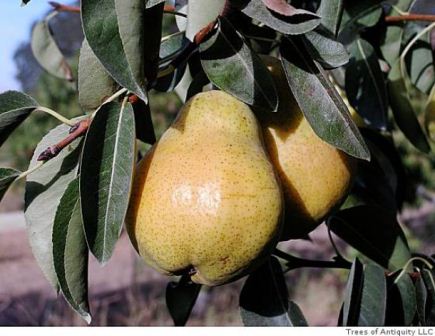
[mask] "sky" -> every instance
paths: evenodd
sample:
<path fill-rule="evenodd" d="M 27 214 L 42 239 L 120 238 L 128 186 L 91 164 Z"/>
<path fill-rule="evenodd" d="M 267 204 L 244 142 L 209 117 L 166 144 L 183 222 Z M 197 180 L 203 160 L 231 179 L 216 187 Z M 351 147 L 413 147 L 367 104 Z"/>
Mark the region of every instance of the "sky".
<path fill-rule="evenodd" d="M 8 90 L 21 90 L 20 85 L 15 78 L 16 71 L 15 64 L 13 60 L 13 55 L 19 44 L 30 40 L 30 29 L 33 22 L 38 19 L 42 18 L 50 7 L 47 0 L 32 0 L 25 6 L 21 7 L 21 0 L 0 0 L 0 92 Z"/>

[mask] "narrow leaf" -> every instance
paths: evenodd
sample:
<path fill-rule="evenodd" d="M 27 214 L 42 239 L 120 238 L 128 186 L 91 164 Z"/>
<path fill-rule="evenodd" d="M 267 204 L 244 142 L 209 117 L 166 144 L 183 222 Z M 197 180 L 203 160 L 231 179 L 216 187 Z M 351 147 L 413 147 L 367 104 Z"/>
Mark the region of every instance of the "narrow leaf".
<path fill-rule="evenodd" d="M 37 106 L 38 108 L 38 103 L 31 97 L 23 93 L 15 91 L 8 91 L 0 94 L 0 147 L 5 142 L 10 135 L 30 114 Z"/>
<path fill-rule="evenodd" d="M 431 271 L 427 269 L 423 269 L 421 273 L 427 290 L 428 295 L 427 299 L 426 308 L 426 325 L 430 326 L 434 326 L 435 324 L 435 273 L 433 270 Z"/>
<path fill-rule="evenodd" d="M 290 317 L 288 312 L 289 308 L 288 293 L 281 267 L 276 258 L 272 258 L 249 276 L 244 285 L 240 295 L 240 307 L 242 320 L 245 326 L 293 326 L 293 322 Z"/>
<path fill-rule="evenodd" d="M 88 266 L 88 252 L 82 222 L 79 197 L 79 183 L 78 178 L 70 183 L 60 201 L 56 214 L 54 222 L 52 239 L 53 243 L 53 253 L 54 267 L 61 290 L 66 300 L 71 306 L 87 323 L 91 323 L 91 316 L 89 311 L 88 296 L 88 284 L 87 280 Z"/>
<path fill-rule="evenodd" d="M 422 152 L 429 153 L 431 149 L 427 139 L 419 122 L 412 106 L 408 92 L 408 87 L 407 82 L 410 79 L 404 73 L 405 69 L 403 69 L 401 60 L 399 59 L 392 67 L 389 74 L 388 90 L 390 95 L 390 102 L 394 117 L 395 120 L 399 128 L 413 145 Z"/>
<path fill-rule="evenodd" d="M 367 264 L 364 270 L 364 281 L 361 299 L 361 306 L 358 321 L 358 326 L 383 326 L 385 321 L 386 307 L 386 281 L 384 269 L 374 264 Z"/>
<path fill-rule="evenodd" d="M 298 9 L 297 9 L 291 5 L 285 0 L 262 0 L 266 7 L 275 12 L 282 15 L 287 16 L 304 15 L 311 16 L 317 18 L 319 17 L 315 14 L 306 10 Z"/>
<path fill-rule="evenodd" d="M 403 274 L 398 280 L 397 277 L 400 274 L 401 270 L 399 270 L 389 277 L 390 283 L 388 287 L 386 319 L 385 323 L 386 326 L 395 325 L 411 326 L 415 316 L 417 307 L 416 294 L 416 290 L 412 279 L 407 273 Z"/>
<path fill-rule="evenodd" d="M 345 297 L 342 310 L 342 326 L 358 326 L 358 319 L 360 312 L 360 305 L 362 296 L 364 279 L 363 272 L 363 266 L 359 260 L 355 259 L 348 277 L 345 294 Z"/>
<path fill-rule="evenodd" d="M 52 236 L 53 227 L 55 216 L 60 200 L 71 181 L 75 179 L 78 171 L 78 163 L 81 151 L 80 140 L 76 140 L 70 145 L 61 151 L 57 156 L 46 163 L 43 167 L 29 175 L 26 182 L 25 205 L 25 215 L 27 226 L 27 232 L 34 256 L 44 274 L 54 287 L 58 289 L 58 284 L 57 277 L 54 270 Z M 70 128 L 65 125 L 60 125 L 48 133 L 41 141 L 38 145 L 33 156 L 30 165 L 30 169 L 38 163 L 37 159 L 41 153 L 48 147 L 54 145 L 68 136 Z"/>
<path fill-rule="evenodd" d="M 425 125 L 426 131 L 428 135 L 432 141 L 435 141 L 435 85 L 434 85 L 429 96 L 425 110 Z"/>
<path fill-rule="evenodd" d="M 200 52 L 201 62 L 205 72 L 212 83 L 223 90 L 249 105 L 260 107 L 270 110 L 276 111 L 278 103 L 276 88 L 269 72 L 261 60 L 247 45 L 241 36 L 225 18 L 219 18 L 219 27 L 210 39 L 200 45 Z"/>
<path fill-rule="evenodd" d="M 193 41 L 195 36 L 199 31 L 217 18 L 224 8 L 225 4 L 225 0 L 189 0 L 188 5 L 187 23 L 186 32 L 186 36 L 189 40 Z"/>
<path fill-rule="evenodd" d="M 127 210 L 135 158 L 135 128 L 133 108 L 129 105 L 123 106 L 118 103 L 110 103 L 104 105 L 97 113 L 91 124 L 86 137 L 81 161 L 80 180 L 80 191 L 82 212 L 87 241 L 90 250 L 101 263 L 107 262 L 112 255 L 115 244 L 118 239 Z"/>
<path fill-rule="evenodd" d="M 83 27 L 86 38 L 91 48 L 97 57 L 108 72 L 119 84 L 139 96 L 143 100 L 147 101 L 146 85 L 148 84 L 144 71 L 137 66 L 137 64 L 131 65 L 129 62 L 134 55 L 127 56 L 127 52 L 124 48 L 122 36 L 125 36 L 125 30 L 121 36 L 115 4 L 115 0 L 83 0 L 81 3 L 81 8 Z M 134 3 L 139 7 L 130 20 L 134 23 L 132 29 L 138 29 L 141 22 L 138 18 L 142 17 L 145 6 L 144 0 L 129 0 L 123 2 L 126 6 L 126 11 L 131 10 Z M 137 36 L 131 42 L 135 47 L 143 41 Z M 138 61 L 143 59 L 144 53 L 135 55 Z M 123 15 L 122 18 L 121 26 L 126 28 L 125 18 Z"/>
<path fill-rule="evenodd" d="M 312 60 L 304 47 L 292 40 L 287 38 L 283 43 L 281 50 L 281 57 L 283 66 L 291 89 L 294 96 L 306 118 L 315 132 L 321 139 L 351 155 L 362 159 L 369 160 L 370 153 L 357 127 L 354 123 L 343 101 L 323 70 L 316 62 Z"/>
<path fill-rule="evenodd" d="M 329 228 L 338 236 L 360 252 L 383 267 L 392 271 L 400 269 L 404 266 L 411 256 L 406 240 L 405 236 L 397 221 L 395 215 L 380 207 L 372 206 L 359 206 L 343 210 L 330 217 L 328 221 Z"/>
<path fill-rule="evenodd" d="M 289 301 L 289 308 L 288 312 L 290 319 L 292 322 L 293 326 L 298 327 L 304 327 L 308 326 L 308 324 L 301 310 L 298 305 L 294 302 L 293 301 Z"/>
<path fill-rule="evenodd" d="M 0 168 L 0 203 L 3 198 L 5 194 L 10 186 L 18 177 L 21 173 L 18 171 L 14 169 L 6 168 Z"/>
<path fill-rule="evenodd" d="M 422 326 L 426 326 L 426 307 L 428 296 L 428 292 L 426 288 L 425 284 L 422 278 L 420 277 L 416 280 L 415 285 L 416 289 L 417 305 L 417 320 L 418 324 Z"/>
<path fill-rule="evenodd" d="M 166 304 L 172 318 L 174 322 L 175 326 L 183 326 L 186 324 L 201 289 L 201 285 L 196 284 L 189 281 L 190 279 L 181 278 L 181 279 L 178 283 L 172 282 L 168 283 L 166 290 Z"/>
<path fill-rule="evenodd" d="M 151 145 L 156 142 L 156 137 L 151 116 L 150 106 L 143 101 L 140 100 L 132 105 L 134 112 L 135 120 L 136 138 L 144 142 Z"/>
<path fill-rule="evenodd" d="M 366 123 L 378 129 L 386 129 L 387 125 L 388 100 L 385 79 L 380 67 L 378 58 L 372 45 L 366 41 L 358 38 L 350 45 L 349 50 L 352 56 L 349 64 L 346 70 L 346 93 L 350 103 L 364 119 Z"/>
<path fill-rule="evenodd" d="M 290 35 L 302 34 L 312 30 L 320 25 L 320 18 L 315 14 L 310 12 L 298 10 L 291 16 L 287 16 L 276 14 L 270 10 L 262 0 L 253 0 L 249 1 L 243 0 L 233 0 L 232 3 L 237 5 L 237 7 L 241 9 L 243 13 L 275 30 L 276 30 L 284 34 L 292 34 Z M 272 3 L 275 1 L 270 1 L 268 2 Z"/>
<path fill-rule="evenodd" d="M 49 26 L 48 21 L 44 20 L 36 24 L 33 29 L 31 43 L 31 48 L 36 59 L 45 70 L 54 76 L 71 81 L 73 80 L 72 70 L 66 60 L 53 37 Z"/>
<path fill-rule="evenodd" d="M 320 4 L 317 14 L 321 17 L 321 24 L 331 35 L 335 37 L 337 36 L 341 21 L 343 12 L 343 0 L 330 0 L 326 1 L 322 0 Z"/>
<path fill-rule="evenodd" d="M 107 72 L 93 52 L 86 40 L 84 40 L 80 53 L 79 63 L 78 78 L 79 104 L 87 112 L 94 112 L 99 106 L 103 104 L 106 99 L 116 92 L 118 85 Z"/>

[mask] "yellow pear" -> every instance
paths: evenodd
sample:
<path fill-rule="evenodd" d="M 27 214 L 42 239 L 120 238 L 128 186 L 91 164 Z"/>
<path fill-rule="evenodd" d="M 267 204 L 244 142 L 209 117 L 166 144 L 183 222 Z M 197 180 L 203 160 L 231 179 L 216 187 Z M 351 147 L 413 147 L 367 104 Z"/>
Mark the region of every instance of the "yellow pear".
<path fill-rule="evenodd" d="M 160 272 L 170 275 L 190 274 L 194 282 L 209 285 L 223 284 L 245 274 L 269 254 L 277 242 L 281 231 L 283 200 L 278 180 L 264 147 L 261 129 L 256 118 L 248 106 L 222 91 L 209 91 L 197 95 L 187 102 L 172 125 L 139 164 L 136 170 L 131 200 L 126 222 L 128 231 L 134 246 L 147 263 Z"/>
<path fill-rule="evenodd" d="M 356 164 L 356 160 L 320 139 L 314 132 L 303 114 L 290 90 L 281 62 L 275 58 L 269 56 L 262 58 L 270 70 L 278 91 L 280 104 L 277 112 L 262 112 L 257 113 L 263 128 L 266 145 L 272 161 L 280 177 L 285 199 L 285 222 L 283 231 L 282 240 L 305 237 L 308 233 L 315 229 L 331 211 L 340 204 L 347 194 L 352 182 Z"/>

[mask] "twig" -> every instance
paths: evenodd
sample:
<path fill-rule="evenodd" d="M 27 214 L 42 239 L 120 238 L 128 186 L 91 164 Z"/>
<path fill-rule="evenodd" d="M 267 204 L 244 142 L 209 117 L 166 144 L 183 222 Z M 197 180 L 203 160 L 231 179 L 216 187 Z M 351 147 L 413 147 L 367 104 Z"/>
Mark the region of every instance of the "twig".
<path fill-rule="evenodd" d="M 77 123 L 71 128 L 70 133 L 66 138 L 62 140 L 58 143 L 54 145 L 49 147 L 40 154 L 37 161 L 47 161 L 52 159 L 58 155 L 61 151 L 63 149 L 73 142 L 73 141 L 82 136 L 86 133 L 89 127 L 91 119 L 87 119 L 81 121 Z"/>
<path fill-rule="evenodd" d="M 385 18 L 385 22 L 393 23 L 397 22 L 410 21 L 422 21 L 435 22 L 435 15 L 419 14 L 405 14 L 407 15 L 391 16 L 386 16 Z"/>
<path fill-rule="evenodd" d="M 76 6 L 74 6 L 66 5 L 51 1 L 49 1 L 49 3 L 53 8 L 55 10 L 59 12 L 67 12 L 76 13 L 80 13 L 80 7 Z"/>
<path fill-rule="evenodd" d="M 296 257 L 288 254 L 278 249 L 275 248 L 274 255 L 287 261 L 286 265 L 289 267 L 284 271 L 286 272 L 298 268 L 333 268 L 350 269 L 352 265 L 351 263 L 339 257 L 335 257 L 333 261 L 315 260 L 309 260 Z"/>

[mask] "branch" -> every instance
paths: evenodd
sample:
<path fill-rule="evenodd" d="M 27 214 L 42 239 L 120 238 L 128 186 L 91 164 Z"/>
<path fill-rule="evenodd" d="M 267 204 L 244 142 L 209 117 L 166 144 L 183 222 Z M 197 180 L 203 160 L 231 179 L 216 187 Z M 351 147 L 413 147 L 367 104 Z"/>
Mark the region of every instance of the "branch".
<path fill-rule="evenodd" d="M 49 3 L 53 8 L 55 10 L 59 12 L 67 12 L 76 13 L 80 13 L 80 7 L 76 6 L 72 6 L 66 5 L 51 1 L 49 1 Z"/>
<path fill-rule="evenodd" d="M 435 15 L 417 14 L 405 14 L 407 15 L 391 16 L 386 16 L 385 19 L 386 22 L 393 23 L 407 21 L 424 21 L 435 22 Z"/>
<path fill-rule="evenodd" d="M 298 268 L 332 268 L 351 269 L 352 264 L 339 256 L 336 256 L 333 261 L 315 260 L 309 260 L 296 257 L 288 254 L 280 250 L 276 249 L 273 254 L 287 261 L 286 266 L 287 264 L 288 268 L 285 272 Z"/>
<path fill-rule="evenodd" d="M 87 119 L 79 122 L 70 129 L 70 134 L 66 138 L 62 140 L 58 143 L 54 145 L 49 147 L 40 154 L 37 161 L 47 161 L 52 159 L 58 155 L 61 151 L 75 140 L 80 137 L 84 135 L 87 131 L 89 127 L 91 119 Z"/>

